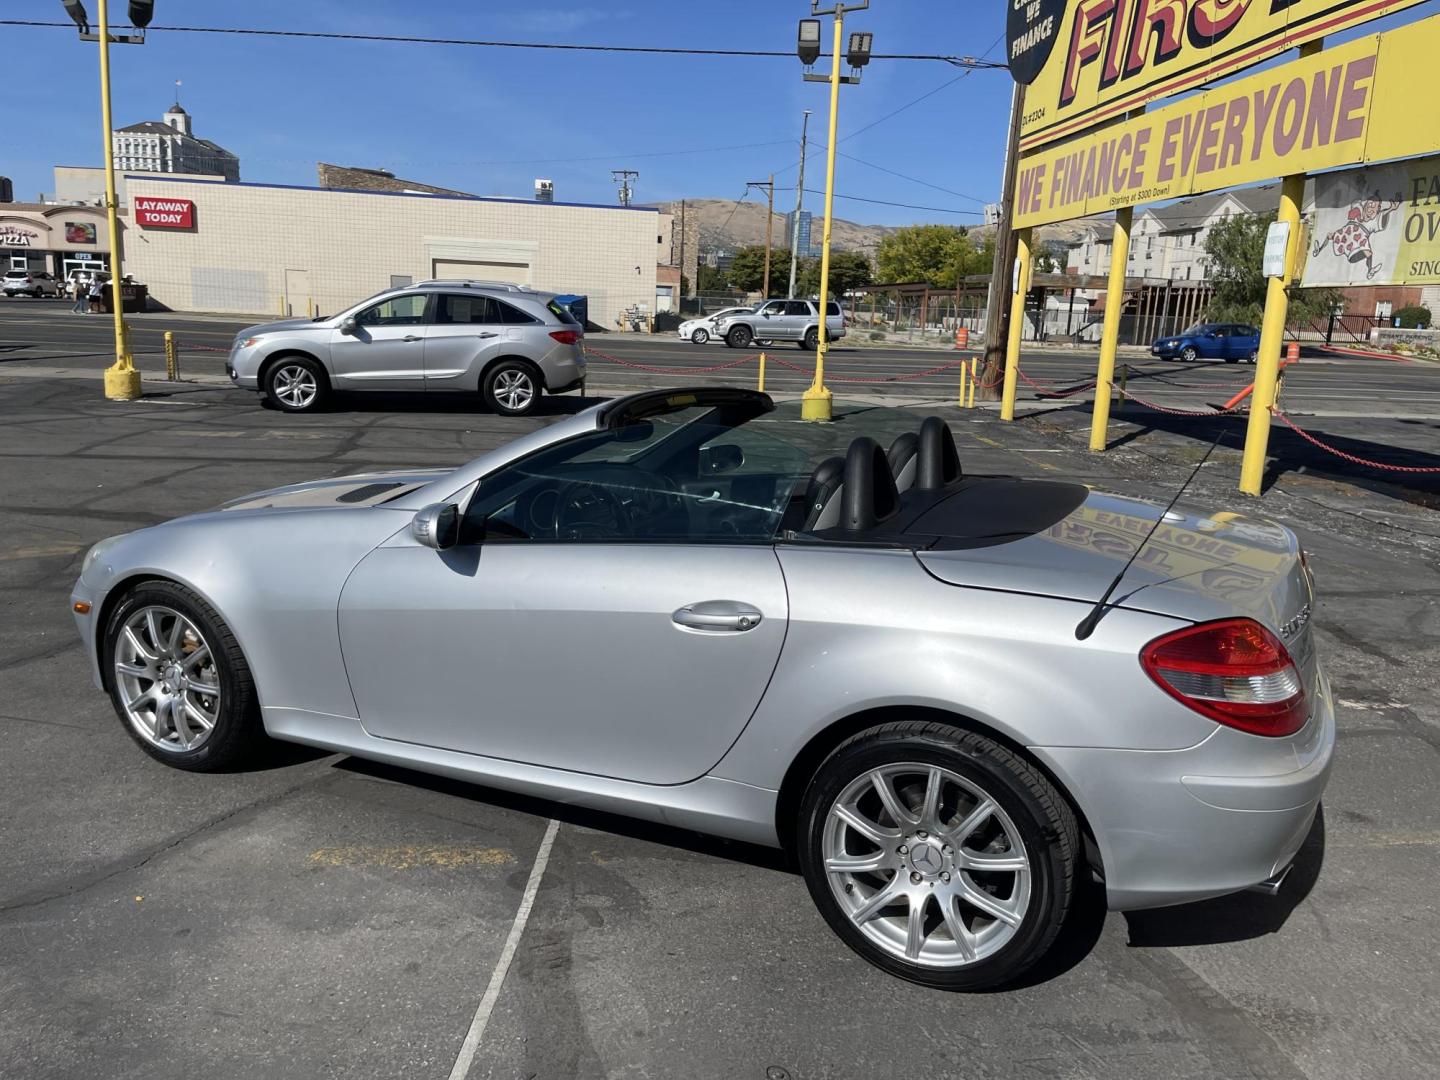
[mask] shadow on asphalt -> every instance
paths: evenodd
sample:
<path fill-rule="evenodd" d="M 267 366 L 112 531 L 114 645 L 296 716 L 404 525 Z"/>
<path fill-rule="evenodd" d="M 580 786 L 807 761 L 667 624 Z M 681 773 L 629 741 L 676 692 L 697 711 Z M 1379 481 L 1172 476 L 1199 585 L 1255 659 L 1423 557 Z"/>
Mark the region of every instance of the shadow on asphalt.
<path fill-rule="evenodd" d="M 329 406 L 303 415 L 322 415 L 327 412 L 372 413 L 390 412 L 397 413 L 447 415 L 486 415 L 501 419 L 509 419 L 490 412 L 478 393 L 450 392 L 340 392 L 336 391 Z M 560 395 L 544 395 L 526 418 L 538 418 L 570 416 L 609 399 L 603 396 L 567 393 Z M 276 413 L 281 412 L 267 396 L 259 395 L 260 406 Z"/>
<path fill-rule="evenodd" d="M 1315 820 L 1278 895 L 1273 897 L 1248 892 L 1175 907 L 1125 913 L 1131 947 L 1168 947 L 1204 945 L 1248 940 L 1279 932 L 1296 907 L 1305 900 L 1317 882 L 1325 856 L 1325 830 L 1323 805 L 1317 812 Z"/>

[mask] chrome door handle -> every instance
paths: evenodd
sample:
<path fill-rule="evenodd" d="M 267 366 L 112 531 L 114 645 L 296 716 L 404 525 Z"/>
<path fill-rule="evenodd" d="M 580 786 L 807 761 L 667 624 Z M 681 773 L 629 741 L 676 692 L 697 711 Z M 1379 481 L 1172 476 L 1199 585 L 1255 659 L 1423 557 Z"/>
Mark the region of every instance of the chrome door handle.
<path fill-rule="evenodd" d="M 762 613 L 748 604 L 732 601 L 717 600 L 691 604 L 676 610 L 672 616 L 673 622 L 683 628 L 704 632 L 743 632 L 751 630 L 762 621 Z"/>
<path fill-rule="evenodd" d="M 483 332 L 476 335 L 475 336 L 480 339 L 487 339 L 499 336 L 497 333 L 491 332 Z"/>
<path fill-rule="evenodd" d="M 414 342 L 423 340 L 422 336 L 414 335 L 408 335 L 400 339 L 405 342 Z"/>

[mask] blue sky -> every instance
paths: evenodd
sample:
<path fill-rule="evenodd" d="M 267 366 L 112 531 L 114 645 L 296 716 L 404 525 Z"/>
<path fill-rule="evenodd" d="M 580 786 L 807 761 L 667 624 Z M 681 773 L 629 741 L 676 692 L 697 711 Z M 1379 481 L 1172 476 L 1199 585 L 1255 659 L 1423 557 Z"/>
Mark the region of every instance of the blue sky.
<path fill-rule="evenodd" d="M 612 168 L 638 169 L 637 199 L 737 198 L 747 182 L 776 172 L 778 187 L 792 186 L 802 109 L 813 109 L 811 136 L 823 141 L 828 88 L 802 82 L 799 60 L 638 56 L 281 39 L 155 32 L 145 46 L 112 48 L 116 124 L 160 118 L 181 79 L 180 100 L 195 116 L 196 132 L 240 154 L 244 180 L 314 185 L 316 160 L 389 169 L 404 177 L 482 194 L 530 195 L 534 177 L 552 177 L 561 201 L 613 202 Z M 838 200 L 837 215 L 868 223 L 975 223 L 982 203 L 997 200 L 1011 81 L 1003 70 L 969 73 L 938 62 L 876 61 L 859 86 L 842 89 L 838 193 L 932 208 L 918 209 Z M 790 49 L 809 0 L 584 0 L 519 4 L 512 0 L 157 0 L 156 23 L 605 44 Z M 10 175 L 22 201 L 52 189 L 51 166 L 101 162 L 95 46 L 79 43 L 73 30 L 0 27 L 6 74 L 5 122 L 0 128 L 0 175 Z M 872 9 L 849 16 L 846 28 L 873 30 L 876 51 L 1003 57 L 1004 0 L 872 0 Z M 59 0 L 4 0 L 5 18 L 63 19 Z M 1368 32 L 1436 13 L 1440 0 L 1432 0 L 1399 17 L 1371 23 Z M 806 188 L 823 188 L 823 158 L 812 158 Z M 781 191 L 776 205 L 788 208 L 794 193 Z"/>
<path fill-rule="evenodd" d="M 483 194 L 529 195 L 535 176 L 554 178 L 558 200 L 612 202 L 611 168 L 638 169 L 638 200 L 740 196 L 746 182 L 777 171 L 777 187 L 792 185 L 802 109 L 815 109 L 810 133 L 823 139 L 828 88 L 803 82 L 794 58 L 683 58 L 285 40 L 155 32 L 145 46 L 111 48 L 116 124 L 160 118 L 181 78 L 181 102 L 195 115 L 196 131 L 240 155 L 246 181 L 314 184 L 316 160 L 387 168 L 405 177 Z M 522 4 L 498 0 L 252 0 L 244 5 L 208 0 L 157 0 L 155 24 L 234 26 L 474 38 L 789 50 L 808 0 L 731 0 L 719 5 L 680 0 L 625 0 Z M 1005 72 L 981 70 L 840 145 L 845 153 L 937 186 L 929 187 L 841 158 L 836 187 L 842 193 L 967 212 L 957 214 L 838 202 L 838 215 L 874 223 L 975 222 L 982 202 L 997 197 L 1010 82 Z M 52 189 L 52 165 L 100 163 L 95 46 L 79 43 L 73 31 L 3 27 L 8 108 L 0 139 L 0 173 L 11 176 L 21 200 Z M 846 28 L 873 30 L 878 51 L 1002 55 L 1003 5 L 997 1 L 874 0 L 871 10 L 849 15 Z M 887 61 L 870 65 L 860 86 L 842 90 L 841 133 L 858 130 L 963 74 L 937 62 Z M 5 17 L 63 19 L 59 0 L 5 0 Z M 806 187 L 823 187 L 822 161 L 813 158 Z M 669 153 L 756 143 L 773 144 L 713 153 Z"/>

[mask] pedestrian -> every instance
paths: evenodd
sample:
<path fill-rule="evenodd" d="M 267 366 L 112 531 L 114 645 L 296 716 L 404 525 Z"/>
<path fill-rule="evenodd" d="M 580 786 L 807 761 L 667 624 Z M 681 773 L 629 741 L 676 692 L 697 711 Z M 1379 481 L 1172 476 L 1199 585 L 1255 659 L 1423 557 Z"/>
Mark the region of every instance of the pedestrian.
<path fill-rule="evenodd" d="M 103 305 L 104 285 L 99 274 L 94 274 L 91 280 L 88 291 L 90 313 L 103 314 Z"/>
<path fill-rule="evenodd" d="M 88 284 L 87 275 L 78 272 L 72 279 L 70 285 L 74 301 L 70 312 L 82 314 L 88 313 Z"/>

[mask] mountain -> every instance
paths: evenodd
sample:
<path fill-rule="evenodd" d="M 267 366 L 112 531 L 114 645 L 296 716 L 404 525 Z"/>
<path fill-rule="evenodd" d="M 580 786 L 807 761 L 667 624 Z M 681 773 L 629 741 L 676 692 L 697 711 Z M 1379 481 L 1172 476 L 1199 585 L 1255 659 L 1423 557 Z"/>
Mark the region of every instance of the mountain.
<path fill-rule="evenodd" d="M 764 202 L 711 199 L 685 200 L 685 213 L 688 222 L 698 222 L 701 251 L 734 250 L 739 247 L 765 243 L 766 211 Z M 835 249 L 861 251 L 873 257 L 875 249 L 883 238 L 897 230 L 885 226 L 865 225 L 838 218 L 832 224 L 832 242 Z M 785 217 L 777 208 L 772 224 L 772 242 L 776 248 L 790 247 L 790 237 L 785 234 Z M 680 202 L 658 203 L 660 210 L 679 219 Z M 822 214 L 815 212 L 813 245 L 819 247 Z M 697 225 L 687 223 L 687 232 L 693 235 Z"/>

